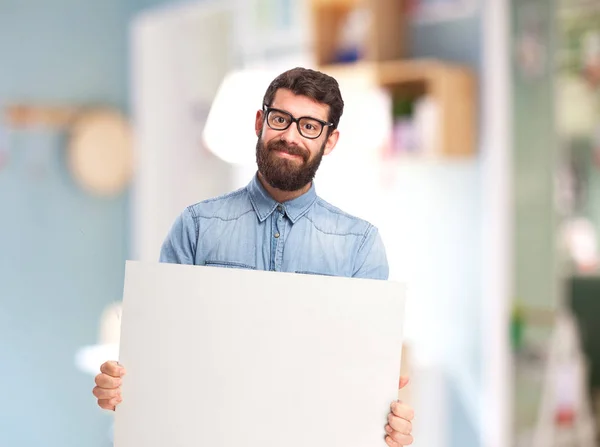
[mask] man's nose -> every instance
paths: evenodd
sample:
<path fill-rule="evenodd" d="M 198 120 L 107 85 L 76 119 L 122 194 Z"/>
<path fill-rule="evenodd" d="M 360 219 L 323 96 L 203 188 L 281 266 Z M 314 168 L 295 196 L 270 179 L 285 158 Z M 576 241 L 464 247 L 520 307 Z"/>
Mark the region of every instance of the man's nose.
<path fill-rule="evenodd" d="M 282 131 L 281 139 L 285 141 L 290 144 L 300 144 L 303 137 L 300 134 L 296 123 L 292 123 L 286 130 Z"/>

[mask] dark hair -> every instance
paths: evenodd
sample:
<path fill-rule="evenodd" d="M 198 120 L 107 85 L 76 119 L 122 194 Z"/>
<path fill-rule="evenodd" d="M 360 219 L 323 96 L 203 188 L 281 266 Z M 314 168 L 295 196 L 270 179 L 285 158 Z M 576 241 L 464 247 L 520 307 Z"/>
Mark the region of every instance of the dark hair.
<path fill-rule="evenodd" d="M 277 91 L 280 89 L 287 89 L 291 91 L 296 95 L 306 96 L 318 102 L 329 106 L 329 114 L 328 121 L 333 123 L 333 128 L 337 128 L 340 119 L 343 113 L 344 104 L 339 87 L 338 82 L 332 77 L 321 72 L 305 68 L 297 67 L 281 74 L 274 79 L 269 86 L 264 96 L 263 103 L 268 106 L 271 106 Z"/>

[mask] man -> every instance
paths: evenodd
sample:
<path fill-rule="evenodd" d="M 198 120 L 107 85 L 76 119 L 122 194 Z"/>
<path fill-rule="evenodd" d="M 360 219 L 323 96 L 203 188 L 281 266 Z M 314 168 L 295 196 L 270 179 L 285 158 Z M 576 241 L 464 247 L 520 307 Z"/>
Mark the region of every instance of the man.
<path fill-rule="evenodd" d="M 295 68 L 282 74 L 273 81 L 265 93 L 262 109 L 256 113 L 255 128 L 257 136 L 256 155 L 258 171 L 248 186 L 235 192 L 188 207 L 176 220 L 161 249 L 160 262 L 265 270 L 387 280 L 388 266 L 384 247 L 377 229 L 369 223 L 345 213 L 317 197 L 313 180 L 322 158 L 333 150 L 339 138 L 338 125 L 344 105 L 337 81 L 331 77 L 313 70 Z M 120 385 L 125 370 L 115 362 L 105 362 L 97 378 L 94 393 L 101 408 L 112 410 L 121 402 Z M 392 447 L 404 446 L 413 443 L 411 434 L 413 410 L 405 404 L 393 402 L 386 427 L 386 444 Z M 400 388 L 406 384 L 407 379 L 400 380 Z M 155 393 L 160 396 L 160 383 Z"/>

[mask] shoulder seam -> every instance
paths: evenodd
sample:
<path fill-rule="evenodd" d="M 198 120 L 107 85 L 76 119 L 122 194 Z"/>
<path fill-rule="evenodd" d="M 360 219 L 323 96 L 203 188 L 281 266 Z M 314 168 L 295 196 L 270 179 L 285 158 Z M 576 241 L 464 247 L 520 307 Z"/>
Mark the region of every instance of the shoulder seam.
<path fill-rule="evenodd" d="M 195 226 L 196 245 L 197 245 L 199 236 L 200 229 L 199 228 L 198 217 L 194 210 L 193 206 L 188 206 L 187 209 L 191 216 Z"/>
<path fill-rule="evenodd" d="M 213 218 L 218 219 L 222 221 L 231 221 L 236 219 L 254 210 L 252 207 L 248 210 L 242 212 L 234 217 L 230 218 L 224 218 L 214 215 L 204 215 L 198 213 L 197 207 L 201 206 L 205 204 L 209 204 L 234 197 L 238 196 L 246 192 L 247 187 L 244 187 L 232 192 L 216 197 L 208 199 L 201 201 L 189 206 L 188 207 L 193 218 L 196 224 L 199 236 L 199 226 L 197 222 L 199 218 L 209 219 Z"/>
<path fill-rule="evenodd" d="M 226 222 L 236 220 L 241 217 L 245 215 L 254 211 L 253 208 L 248 209 L 250 210 L 244 211 L 234 217 L 228 218 L 223 218 L 219 216 L 213 215 L 197 215 L 194 220 L 203 219 L 217 219 Z"/>
<path fill-rule="evenodd" d="M 349 232 L 340 233 L 328 232 L 320 228 L 319 227 L 308 215 L 303 216 L 311 222 L 311 223 L 316 230 L 324 234 L 338 236 L 346 236 L 350 235 L 357 236 L 363 236 L 363 234 L 361 233 Z"/>
<path fill-rule="evenodd" d="M 362 249 L 368 238 L 368 236 L 375 227 L 371 224 L 369 223 L 367 228 L 363 236 L 363 239 L 359 247 L 358 251 L 359 253 Z"/>
<path fill-rule="evenodd" d="M 335 214 L 341 215 L 350 218 L 365 222 L 364 220 L 358 217 L 345 212 L 323 200 L 322 198 L 318 197 L 316 203 L 318 205 L 322 207 Z"/>
<path fill-rule="evenodd" d="M 211 198 L 200 201 L 188 206 L 188 208 L 192 209 L 197 206 L 200 205 L 205 204 L 212 203 L 216 201 L 227 199 L 234 196 L 239 195 L 245 192 L 246 188 L 246 187 L 239 189 L 235 191 L 233 191 L 223 195 Z M 198 217 L 198 216 L 193 213 L 194 217 Z"/>
<path fill-rule="evenodd" d="M 239 189 L 220 196 L 208 199 L 205 200 L 197 203 L 198 204 L 206 203 L 210 203 L 221 200 L 229 198 L 243 193 L 246 191 L 247 187 L 242 187 L 244 188 L 239 188 Z"/>
<path fill-rule="evenodd" d="M 329 233 L 324 231 L 320 229 L 310 217 L 306 216 L 307 218 L 313 225 L 317 230 L 325 234 L 332 234 L 347 235 L 362 236 L 363 240 L 361 241 L 360 248 L 364 245 L 366 239 L 373 225 L 369 222 L 359 217 L 350 214 L 332 205 L 323 199 L 318 196 L 316 203 L 321 207 L 334 214 L 345 217 L 366 225 L 365 231 L 360 233 L 353 232 L 343 233 Z"/>

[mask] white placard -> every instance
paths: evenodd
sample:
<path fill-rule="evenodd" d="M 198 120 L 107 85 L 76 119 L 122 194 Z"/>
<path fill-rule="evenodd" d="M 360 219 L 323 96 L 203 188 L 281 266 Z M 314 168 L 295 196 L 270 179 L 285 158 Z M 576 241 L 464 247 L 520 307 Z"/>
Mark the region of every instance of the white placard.
<path fill-rule="evenodd" d="M 404 286 L 394 282 L 220 268 L 151 263 L 127 262 L 119 361 L 128 369 L 122 386 L 123 400 L 115 414 L 115 447 L 230 447 L 242 445 L 246 447 L 349 447 L 384 446 L 384 428 L 390 404 L 397 396 L 401 354 L 404 305 Z"/>

